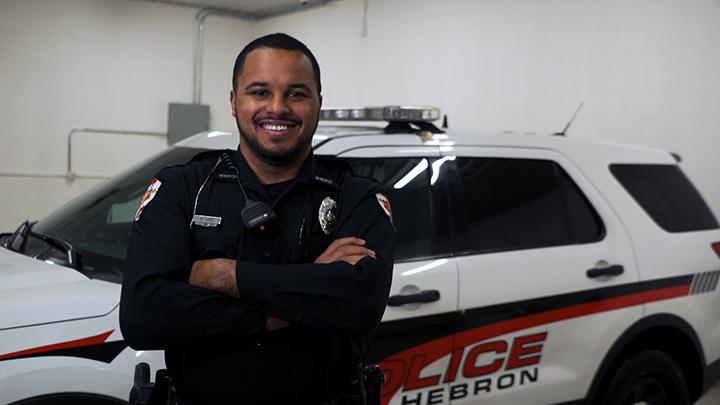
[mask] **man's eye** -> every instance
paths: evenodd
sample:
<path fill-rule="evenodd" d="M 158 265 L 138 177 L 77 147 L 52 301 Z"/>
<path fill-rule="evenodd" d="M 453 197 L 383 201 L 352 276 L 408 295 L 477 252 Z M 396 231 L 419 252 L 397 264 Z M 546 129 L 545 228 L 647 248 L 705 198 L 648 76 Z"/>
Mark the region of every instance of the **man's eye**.
<path fill-rule="evenodd" d="M 299 91 L 290 91 L 289 93 L 288 91 L 288 96 L 292 98 L 306 97 L 308 96 L 304 93 Z"/>
<path fill-rule="evenodd" d="M 267 95 L 268 95 L 268 91 L 264 89 L 258 89 L 250 92 L 250 95 L 255 96 L 263 97 Z"/>

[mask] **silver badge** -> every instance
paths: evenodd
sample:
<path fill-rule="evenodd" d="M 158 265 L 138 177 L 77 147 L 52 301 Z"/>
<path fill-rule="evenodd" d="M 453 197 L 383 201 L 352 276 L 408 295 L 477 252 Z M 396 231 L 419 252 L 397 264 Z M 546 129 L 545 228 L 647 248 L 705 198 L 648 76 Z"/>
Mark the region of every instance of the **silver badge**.
<path fill-rule="evenodd" d="M 329 197 L 325 197 L 322 201 L 319 208 L 318 215 L 319 222 L 322 230 L 327 236 L 332 232 L 336 219 L 336 214 L 337 206 L 336 201 Z"/>

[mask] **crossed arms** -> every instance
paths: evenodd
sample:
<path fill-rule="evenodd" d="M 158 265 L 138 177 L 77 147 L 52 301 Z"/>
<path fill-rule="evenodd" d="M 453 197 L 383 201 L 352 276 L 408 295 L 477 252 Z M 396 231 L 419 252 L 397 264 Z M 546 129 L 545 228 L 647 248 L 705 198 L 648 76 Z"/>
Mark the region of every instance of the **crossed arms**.
<path fill-rule="evenodd" d="M 393 229 L 372 194 L 360 202 L 354 210 L 352 217 L 338 228 L 337 238 L 313 263 L 272 265 L 240 260 L 222 259 L 195 261 L 192 255 L 193 240 L 188 228 L 185 208 L 189 198 L 178 185 L 185 181 L 178 172 L 161 172 L 163 182 L 154 199 L 134 225 L 128 251 L 120 308 L 120 323 L 123 335 L 130 346 L 143 350 L 164 349 L 196 343 L 197 339 L 234 339 L 264 331 L 273 331 L 291 324 L 307 333 L 326 333 L 353 336 L 367 334 L 379 323 L 385 307 L 390 286 L 393 257 L 392 247 Z"/>

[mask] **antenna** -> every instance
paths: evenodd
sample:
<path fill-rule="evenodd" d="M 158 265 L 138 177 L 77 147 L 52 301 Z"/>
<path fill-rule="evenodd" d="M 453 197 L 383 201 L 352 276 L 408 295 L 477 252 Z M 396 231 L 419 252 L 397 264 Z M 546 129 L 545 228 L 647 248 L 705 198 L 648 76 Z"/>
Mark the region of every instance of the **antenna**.
<path fill-rule="evenodd" d="M 572 123 L 583 106 L 584 104 L 582 101 L 576 110 L 567 124 L 561 132 L 557 132 L 552 135 L 559 136 L 566 136 L 566 133 L 570 127 Z"/>

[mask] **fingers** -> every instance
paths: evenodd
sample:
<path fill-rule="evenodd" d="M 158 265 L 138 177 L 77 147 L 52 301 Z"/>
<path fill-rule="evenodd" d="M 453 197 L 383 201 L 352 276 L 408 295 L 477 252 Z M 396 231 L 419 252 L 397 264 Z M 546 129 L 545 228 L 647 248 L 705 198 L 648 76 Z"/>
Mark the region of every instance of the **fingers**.
<path fill-rule="evenodd" d="M 375 257 L 375 252 L 362 246 L 352 245 L 344 245 L 335 250 L 334 254 L 340 257 L 356 255 L 359 255 Z"/>
<path fill-rule="evenodd" d="M 362 239 L 354 237 L 345 237 L 333 241 L 327 248 L 314 262 L 318 264 L 325 264 L 340 261 L 345 261 L 353 265 L 365 256 L 375 257 L 375 252 L 363 246 L 367 243 Z"/>
<path fill-rule="evenodd" d="M 353 266 L 363 258 L 367 256 L 364 255 L 353 255 L 355 256 L 350 256 L 342 257 L 340 260 L 344 261 L 348 263 Z"/>
<path fill-rule="evenodd" d="M 264 324 L 265 328 L 268 332 L 273 332 L 286 327 L 290 325 L 290 323 L 282 319 L 271 316 L 267 316 Z"/>
<path fill-rule="evenodd" d="M 335 240 L 330 244 L 326 250 L 327 251 L 335 250 L 344 246 L 365 246 L 366 241 L 360 238 L 354 237 L 344 237 Z"/>

